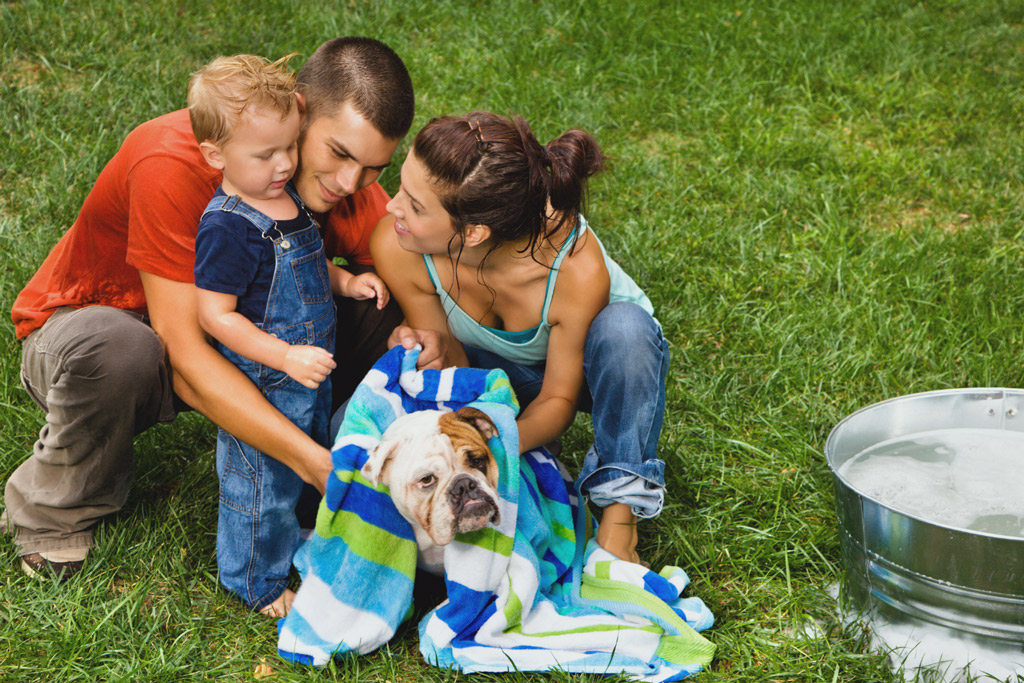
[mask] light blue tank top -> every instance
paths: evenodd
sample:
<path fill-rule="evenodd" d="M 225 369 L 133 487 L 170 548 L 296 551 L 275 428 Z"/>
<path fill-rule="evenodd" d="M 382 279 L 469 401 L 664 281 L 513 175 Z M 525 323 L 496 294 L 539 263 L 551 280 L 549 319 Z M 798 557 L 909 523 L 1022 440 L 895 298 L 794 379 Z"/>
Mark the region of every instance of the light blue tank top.
<path fill-rule="evenodd" d="M 554 291 L 560 264 L 575 242 L 590 226 L 581 214 L 574 238 L 566 241 L 555 258 L 547 280 L 540 325 L 529 330 L 510 332 L 483 326 L 462 310 L 443 288 L 431 256 L 424 253 L 423 258 L 432 282 L 443 306 L 451 333 L 463 344 L 492 352 L 509 360 L 526 365 L 536 365 L 545 362 L 551 325 L 548 321 L 548 314 Z M 653 307 L 649 299 L 640 288 L 607 254 L 595 232 L 591 236 L 598 241 L 610 279 L 610 302 L 629 301 L 637 304 L 653 316 Z"/>

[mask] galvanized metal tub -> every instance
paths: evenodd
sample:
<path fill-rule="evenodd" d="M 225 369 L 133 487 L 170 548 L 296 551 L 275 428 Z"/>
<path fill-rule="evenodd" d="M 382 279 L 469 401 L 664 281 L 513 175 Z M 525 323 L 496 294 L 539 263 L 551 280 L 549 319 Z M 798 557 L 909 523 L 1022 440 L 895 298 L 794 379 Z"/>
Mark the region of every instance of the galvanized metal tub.
<path fill-rule="evenodd" d="M 1024 539 L 955 528 L 895 510 L 860 493 L 838 473 L 841 466 L 849 459 L 880 442 L 925 431 L 954 428 L 1024 431 L 1024 390 L 987 388 L 935 391 L 898 397 L 865 408 L 843 419 L 832 431 L 825 446 L 826 459 L 833 473 L 842 556 L 846 574 L 846 594 L 856 608 L 877 613 L 892 621 L 933 625 L 987 644 L 1024 648 Z"/>

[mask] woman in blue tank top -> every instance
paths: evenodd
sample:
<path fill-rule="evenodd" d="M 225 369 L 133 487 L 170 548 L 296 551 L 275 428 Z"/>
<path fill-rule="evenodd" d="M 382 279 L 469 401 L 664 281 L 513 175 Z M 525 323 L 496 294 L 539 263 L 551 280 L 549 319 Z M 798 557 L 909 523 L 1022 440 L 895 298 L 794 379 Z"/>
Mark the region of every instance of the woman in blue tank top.
<path fill-rule="evenodd" d="M 594 138 L 584 131 L 572 129 L 547 145 L 539 144 L 525 121 L 481 112 L 433 120 L 418 133 L 401 171 L 402 185 L 372 237 L 371 248 L 378 271 L 403 309 L 408 327 L 398 329 L 392 339 L 413 339 L 420 329 L 439 333 L 445 353 L 432 366 L 464 365 L 506 370 L 523 408 L 517 422 L 521 452 L 554 441 L 571 425 L 577 409 L 593 413 L 594 439 L 578 481 L 581 492 L 603 510 L 596 540 L 621 559 L 638 561 L 636 519 L 657 516 L 664 501 L 664 463 L 656 454 L 662 424 L 669 351 L 647 297 L 607 254 L 581 213 L 587 179 L 602 169 L 604 158 Z"/>

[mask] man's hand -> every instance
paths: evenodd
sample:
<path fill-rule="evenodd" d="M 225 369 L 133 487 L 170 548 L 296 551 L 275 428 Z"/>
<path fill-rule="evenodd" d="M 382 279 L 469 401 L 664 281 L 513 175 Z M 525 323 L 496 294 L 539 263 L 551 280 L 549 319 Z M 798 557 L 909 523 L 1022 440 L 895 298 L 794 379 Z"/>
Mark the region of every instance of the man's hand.
<path fill-rule="evenodd" d="M 290 377 L 304 386 L 311 389 L 316 389 L 336 366 L 331 353 L 319 347 L 304 345 L 291 345 L 285 355 L 283 362 L 283 369 Z"/>
<path fill-rule="evenodd" d="M 197 307 L 197 289 L 194 284 L 178 282 L 140 271 L 152 325 L 167 350 L 173 374 L 175 392 L 192 407 L 236 437 L 285 464 L 301 478 L 323 492 L 332 469 L 332 463 L 329 451 L 319 445 L 268 402 L 252 381 L 207 342 L 199 323 Z"/>
<path fill-rule="evenodd" d="M 437 331 L 431 330 L 415 329 L 405 325 L 400 325 L 393 331 L 388 340 L 388 349 L 400 345 L 407 350 L 411 350 L 417 344 L 421 345 L 422 349 L 417 361 L 417 368 L 422 369 L 441 369 L 445 368 L 446 346 L 443 342 L 442 337 Z"/>

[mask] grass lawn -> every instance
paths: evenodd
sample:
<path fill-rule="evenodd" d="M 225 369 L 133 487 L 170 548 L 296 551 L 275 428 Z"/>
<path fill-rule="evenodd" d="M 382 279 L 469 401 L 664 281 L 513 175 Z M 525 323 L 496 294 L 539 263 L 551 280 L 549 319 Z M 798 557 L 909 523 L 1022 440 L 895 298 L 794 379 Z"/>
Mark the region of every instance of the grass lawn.
<path fill-rule="evenodd" d="M 543 142 L 574 126 L 593 131 L 615 164 L 592 184 L 589 218 L 612 254 L 651 295 L 673 353 L 661 454 L 670 470 L 667 507 L 659 519 L 641 527 L 642 554 L 655 565 L 680 564 L 718 619 L 708 636 L 719 646 L 715 661 L 696 681 L 898 681 L 859 630 L 842 625 L 828 591 L 842 576 L 830 477 L 821 448 L 835 422 L 861 406 L 904 393 L 964 386 L 1021 386 L 1024 373 L 1022 259 L 1024 148 L 1024 4 L 1011 1 L 932 2 L 803 0 L 799 2 L 567 0 L 317 2 L 153 0 L 145 3 L 14 0 L 0 4 L 0 302 L 5 310 L 72 220 L 100 170 L 132 126 L 184 104 L 188 73 L 220 53 L 308 54 L 325 39 L 351 33 L 385 40 L 405 58 L 417 90 L 416 130 L 432 116 L 481 108 L 525 114 Z M 249 680 L 262 658 L 275 666 L 278 680 L 457 681 L 463 675 L 426 667 L 418 653 L 414 628 L 403 631 L 386 650 L 317 672 L 278 663 L 275 628 L 268 619 L 248 614 L 216 586 L 214 550 L 216 495 L 212 424 L 192 413 L 137 439 L 137 481 L 125 511 L 100 525 L 89 571 L 65 587 L 29 580 L 16 569 L 14 546 L 0 536 L 0 681 L 94 681 Z M 43 417 L 19 385 L 20 346 L 6 316 L 0 322 L 0 479 L 5 479 L 30 452 Z M 480 681 L 584 681 L 590 677 L 558 674 L 475 676 Z M 590 428 L 581 417 L 565 441 L 571 462 L 583 456 Z M 382 179 L 387 190 L 397 189 L 397 168 Z"/>

